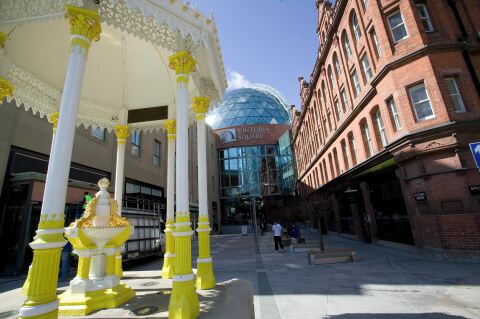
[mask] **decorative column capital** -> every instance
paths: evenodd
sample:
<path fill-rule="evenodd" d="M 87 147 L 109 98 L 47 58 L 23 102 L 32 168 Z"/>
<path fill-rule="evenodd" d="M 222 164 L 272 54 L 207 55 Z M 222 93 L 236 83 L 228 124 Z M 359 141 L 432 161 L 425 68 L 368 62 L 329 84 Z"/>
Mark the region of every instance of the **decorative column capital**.
<path fill-rule="evenodd" d="M 173 141 L 176 137 L 176 120 L 174 119 L 164 120 L 164 127 L 166 130 L 168 134 L 168 140 L 173 139 Z"/>
<path fill-rule="evenodd" d="M 0 104 L 1 104 L 4 98 L 8 96 L 11 96 L 13 93 L 14 88 L 13 87 L 6 79 L 0 78 Z"/>
<path fill-rule="evenodd" d="M 129 135 L 129 126 L 127 125 L 118 125 L 116 126 L 115 127 L 115 131 L 117 138 L 117 143 L 120 144 L 126 144 L 126 140 Z"/>
<path fill-rule="evenodd" d="M 210 99 L 207 97 L 194 97 L 193 100 L 193 109 L 196 114 L 197 121 L 198 120 L 206 119 L 205 118 L 205 116 L 208 110 L 210 103 Z"/>
<path fill-rule="evenodd" d="M 65 18 L 69 23 L 71 27 L 70 29 L 71 33 L 71 46 L 78 45 L 82 47 L 88 51 L 92 41 L 98 41 L 100 38 L 101 29 L 100 18 L 98 12 L 89 10 L 71 5 L 67 5 Z"/>
<path fill-rule="evenodd" d="M 195 70 L 196 66 L 196 61 L 190 53 L 186 51 L 181 51 L 174 54 L 169 57 L 169 68 L 175 71 L 177 76 L 177 83 L 188 83 L 188 75 Z"/>
<path fill-rule="evenodd" d="M 5 46 L 6 39 L 8 38 L 8 35 L 2 32 L 0 32 L 0 48 L 4 48 Z"/>
<path fill-rule="evenodd" d="M 51 113 L 48 117 L 48 122 L 52 123 L 53 125 L 53 129 L 56 130 L 58 124 L 59 112 L 53 112 L 55 113 Z"/>

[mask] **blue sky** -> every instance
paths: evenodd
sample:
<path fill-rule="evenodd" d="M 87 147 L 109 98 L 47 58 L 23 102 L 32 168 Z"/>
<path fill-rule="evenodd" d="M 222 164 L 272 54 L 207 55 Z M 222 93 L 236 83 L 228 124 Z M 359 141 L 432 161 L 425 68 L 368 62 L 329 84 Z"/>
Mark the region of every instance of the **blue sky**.
<path fill-rule="evenodd" d="M 264 83 L 272 86 L 284 94 L 290 104 L 296 104 L 299 108 L 299 87 L 297 77 L 302 76 L 308 79 L 313 67 L 318 46 L 316 35 L 316 12 L 314 0 L 199 0 L 190 2 L 194 5 L 198 3 L 198 9 L 206 15 L 213 11 L 219 34 L 227 77 L 232 87 L 241 86 L 250 83 Z"/>

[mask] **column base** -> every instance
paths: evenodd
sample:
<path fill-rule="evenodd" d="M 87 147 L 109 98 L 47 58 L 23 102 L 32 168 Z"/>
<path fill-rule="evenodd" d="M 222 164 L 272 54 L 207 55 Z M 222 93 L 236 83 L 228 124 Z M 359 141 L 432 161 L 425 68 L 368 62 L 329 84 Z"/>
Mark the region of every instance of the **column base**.
<path fill-rule="evenodd" d="M 197 265 L 196 284 L 196 288 L 201 290 L 205 290 L 214 288 L 216 283 L 213 271 L 213 267 L 212 262 L 210 257 L 210 261 L 204 262 L 199 262 L 197 259 Z"/>
<path fill-rule="evenodd" d="M 63 316 L 84 316 L 96 310 L 103 309 L 115 308 L 133 298 L 136 294 L 134 290 L 124 285 L 126 284 L 121 284 L 111 288 L 103 289 L 76 294 L 72 293 L 70 289 L 59 296 L 60 303 L 58 315 Z"/>
<path fill-rule="evenodd" d="M 170 301 L 169 306 L 169 319 L 193 319 L 197 317 L 200 313 L 198 296 L 195 289 L 194 283 L 194 279 L 186 281 L 176 281 L 174 279 L 172 288 Z"/>
<path fill-rule="evenodd" d="M 163 279 L 171 279 L 173 278 L 175 262 L 175 256 L 167 256 L 168 253 L 165 253 L 164 257 L 162 270 L 161 275 Z"/>

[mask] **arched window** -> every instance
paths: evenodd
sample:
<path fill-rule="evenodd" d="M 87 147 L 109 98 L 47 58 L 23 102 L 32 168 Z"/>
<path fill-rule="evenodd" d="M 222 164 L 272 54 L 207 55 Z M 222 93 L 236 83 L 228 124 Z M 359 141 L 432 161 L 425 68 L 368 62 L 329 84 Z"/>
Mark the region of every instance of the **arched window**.
<path fill-rule="evenodd" d="M 342 43 L 344 51 L 344 53 L 348 61 L 351 58 L 352 54 L 352 52 L 348 38 L 345 29 L 342 34 Z"/>
<path fill-rule="evenodd" d="M 361 38 L 362 35 L 358 21 L 357 16 L 355 12 L 353 12 L 353 14 L 351 16 L 351 26 L 354 34 L 357 41 Z"/>
<path fill-rule="evenodd" d="M 336 51 L 333 56 L 334 66 L 335 64 L 335 71 L 338 78 L 339 74 L 342 74 L 341 68 L 339 62 L 338 57 Z"/>
<path fill-rule="evenodd" d="M 328 71 L 327 71 L 329 79 L 330 85 L 333 91 L 334 85 L 334 78 L 331 66 L 329 64 L 328 69 Z"/>
<path fill-rule="evenodd" d="M 339 163 L 337 150 L 335 147 L 333 150 L 333 155 L 335 166 L 336 172 L 336 176 L 340 175 L 341 173 Z"/>
<path fill-rule="evenodd" d="M 377 107 L 373 114 L 375 126 L 375 132 L 377 137 L 377 141 L 380 140 L 382 145 L 377 145 L 380 147 L 378 148 L 383 148 L 388 144 L 387 135 L 383 121 L 381 115 L 379 108 Z"/>
<path fill-rule="evenodd" d="M 360 126 L 362 134 L 366 156 L 368 158 L 374 155 L 373 141 L 371 135 L 369 127 L 367 122 L 366 119 L 363 119 L 360 124 Z"/>
<path fill-rule="evenodd" d="M 357 150 L 355 140 L 353 133 L 354 132 L 350 132 L 348 135 L 348 142 L 350 149 L 351 153 L 352 163 L 353 166 L 357 165 Z"/>
<path fill-rule="evenodd" d="M 343 159 L 344 162 L 344 166 L 346 170 L 350 169 L 349 156 L 348 152 L 348 148 L 347 144 L 344 139 L 342 139 L 341 144 Z"/>

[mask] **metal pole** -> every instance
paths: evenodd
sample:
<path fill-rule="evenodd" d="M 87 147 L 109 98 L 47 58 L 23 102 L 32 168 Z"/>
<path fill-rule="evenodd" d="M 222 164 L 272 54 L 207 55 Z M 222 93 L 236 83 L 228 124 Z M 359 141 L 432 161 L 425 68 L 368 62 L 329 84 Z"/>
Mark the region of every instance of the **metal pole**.
<path fill-rule="evenodd" d="M 254 197 L 252 198 L 253 206 L 253 213 L 254 227 L 254 231 L 256 237 L 257 235 L 257 228 L 256 211 L 256 198 Z"/>

